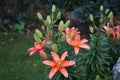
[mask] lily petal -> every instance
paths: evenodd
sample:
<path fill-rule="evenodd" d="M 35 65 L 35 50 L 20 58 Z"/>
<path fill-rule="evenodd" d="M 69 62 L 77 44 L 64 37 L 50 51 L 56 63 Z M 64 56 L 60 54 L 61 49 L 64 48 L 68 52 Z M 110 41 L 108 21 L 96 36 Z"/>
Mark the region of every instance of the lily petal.
<path fill-rule="evenodd" d="M 42 62 L 44 64 L 50 66 L 54 66 L 56 64 L 54 62 L 49 60 L 46 60 Z"/>
<path fill-rule="evenodd" d="M 79 47 L 74 47 L 75 54 L 78 54 L 79 51 Z"/>
<path fill-rule="evenodd" d="M 60 66 L 63 67 L 67 67 L 71 66 L 75 64 L 75 61 L 74 60 L 71 60 L 67 61 L 63 61 L 62 65 Z"/>
<path fill-rule="evenodd" d="M 45 39 L 42 43 L 43 45 L 47 44 L 51 44 L 51 42 L 46 40 Z"/>
<path fill-rule="evenodd" d="M 37 49 L 34 47 L 32 47 L 27 50 L 30 51 Z"/>
<path fill-rule="evenodd" d="M 82 38 L 81 43 L 85 43 L 89 41 L 87 39 L 83 39 Z"/>
<path fill-rule="evenodd" d="M 34 46 L 37 48 L 40 48 L 42 45 L 37 42 L 34 42 Z"/>
<path fill-rule="evenodd" d="M 71 44 L 72 40 L 70 38 L 66 38 L 67 43 L 70 44 Z"/>
<path fill-rule="evenodd" d="M 64 59 L 68 56 L 68 52 L 66 51 L 62 54 L 61 59 L 61 61 L 66 60 Z"/>
<path fill-rule="evenodd" d="M 30 55 L 29 53 L 30 56 L 34 54 L 34 53 L 38 51 L 37 49 L 32 49 L 34 50 L 30 50 Z"/>
<path fill-rule="evenodd" d="M 40 53 L 39 53 L 42 59 L 47 60 L 48 58 L 47 54 L 43 51 Z"/>
<path fill-rule="evenodd" d="M 91 48 L 86 44 L 80 44 L 79 47 L 89 49 Z"/>
<path fill-rule="evenodd" d="M 65 31 L 68 36 L 70 32 L 70 28 L 66 28 Z"/>
<path fill-rule="evenodd" d="M 64 75 L 64 77 L 68 78 L 68 73 L 66 69 L 67 68 L 62 68 L 58 71 L 62 72 L 60 73 Z"/>
<path fill-rule="evenodd" d="M 57 56 L 56 52 L 51 52 L 52 57 L 55 62 L 59 61 L 60 59 L 58 55 Z"/>
<path fill-rule="evenodd" d="M 49 80 L 50 79 L 55 75 L 58 70 L 58 68 L 54 67 L 50 70 L 49 76 Z"/>

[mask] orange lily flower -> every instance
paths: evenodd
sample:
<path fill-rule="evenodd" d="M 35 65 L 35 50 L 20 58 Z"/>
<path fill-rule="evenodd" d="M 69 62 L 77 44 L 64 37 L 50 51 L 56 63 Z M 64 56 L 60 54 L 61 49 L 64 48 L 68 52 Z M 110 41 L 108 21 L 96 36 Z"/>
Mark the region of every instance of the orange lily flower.
<path fill-rule="evenodd" d="M 39 55 L 45 56 L 44 47 L 46 44 L 51 44 L 51 42 L 49 41 L 44 40 L 44 41 L 40 43 L 36 42 L 34 42 L 34 47 L 29 48 L 28 51 L 30 51 L 30 56 L 34 54 L 35 52 L 39 52 L 41 54 Z"/>
<path fill-rule="evenodd" d="M 114 40 L 115 43 L 118 42 L 119 38 L 120 40 L 120 26 L 118 26 L 117 25 L 116 30 L 112 31 L 112 33 Z"/>
<path fill-rule="evenodd" d="M 109 37 L 113 30 L 110 26 L 110 24 L 108 22 L 106 27 L 105 25 L 104 28 L 101 30 L 106 33 L 107 37 Z"/>
<path fill-rule="evenodd" d="M 43 63 L 44 64 L 49 66 L 52 67 L 49 74 L 49 79 L 51 79 L 59 70 L 60 72 L 60 73 L 64 75 L 64 77 L 68 78 L 68 73 L 66 69 L 66 67 L 67 67 L 71 66 L 75 64 L 75 61 L 71 60 L 68 61 L 64 59 L 67 57 L 68 53 L 66 50 L 62 55 L 61 58 L 55 53 L 57 52 L 51 52 L 52 57 L 53 61 L 49 60 L 44 60 Z"/>
<path fill-rule="evenodd" d="M 66 39 L 69 45 L 70 44 L 72 46 L 73 46 L 75 53 L 75 54 L 79 54 L 78 53 L 81 47 L 82 48 L 90 49 L 90 47 L 86 44 L 85 43 L 89 41 L 86 39 L 80 39 L 80 35 L 79 34 L 73 37 L 75 38 L 72 39 L 68 38 Z"/>
<path fill-rule="evenodd" d="M 79 32 L 80 33 L 79 31 L 78 33 L 78 29 L 73 27 L 74 28 L 69 29 L 71 28 L 67 28 L 65 31 L 66 35 L 66 40 L 68 43 L 69 44 L 72 46 L 73 46 L 75 53 L 75 54 L 79 54 L 78 53 L 81 47 L 82 48 L 90 49 L 90 47 L 86 44 L 85 43 L 89 41 L 86 39 L 82 39 L 81 41 L 80 36 Z M 72 36 L 72 38 L 69 37 L 72 35 L 70 35 L 73 31 L 74 33 Z"/>
<path fill-rule="evenodd" d="M 67 37 L 70 37 L 70 35 L 73 31 L 75 36 L 76 34 L 80 33 L 78 30 L 78 28 L 73 27 L 71 28 L 67 28 L 65 29 L 65 33 Z"/>

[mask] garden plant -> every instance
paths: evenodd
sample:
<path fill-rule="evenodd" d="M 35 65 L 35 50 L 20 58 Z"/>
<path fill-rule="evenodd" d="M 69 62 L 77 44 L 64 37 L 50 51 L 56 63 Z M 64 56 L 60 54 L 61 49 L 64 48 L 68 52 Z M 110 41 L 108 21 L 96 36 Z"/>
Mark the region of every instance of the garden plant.
<path fill-rule="evenodd" d="M 44 23 L 40 28 L 40 30 L 36 28 L 34 35 L 35 43 L 34 41 L 34 46 L 28 49 L 29 53 L 30 51 L 30 56 L 34 55 L 34 53 L 38 53 L 42 59 L 42 63 L 46 65 L 46 69 L 48 70 L 48 78 L 52 80 L 112 80 L 112 68 L 116 62 L 120 55 L 119 53 L 119 49 L 120 45 L 119 46 L 120 32 L 120 25 L 115 25 L 114 22 L 114 17 L 113 12 L 108 9 L 105 9 L 104 6 L 100 6 L 100 13 L 99 17 L 95 20 L 93 15 L 91 13 L 89 17 L 91 24 L 89 28 L 91 33 L 90 34 L 89 33 L 90 37 L 89 39 L 84 38 L 81 34 L 78 28 L 74 26 L 69 26 L 70 24 L 70 20 L 65 21 L 61 20 L 62 15 L 64 15 L 56 9 L 55 5 L 53 5 L 51 9 L 51 14 L 49 15 L 44 19 L 42 15 L 38 11 L 37 15 L 40 20 Z"/>

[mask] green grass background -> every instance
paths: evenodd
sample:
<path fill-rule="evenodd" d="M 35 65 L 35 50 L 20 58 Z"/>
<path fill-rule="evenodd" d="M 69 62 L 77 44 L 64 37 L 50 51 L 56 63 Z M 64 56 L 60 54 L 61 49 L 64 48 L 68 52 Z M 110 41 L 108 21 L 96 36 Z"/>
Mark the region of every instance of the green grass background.
<path fill-rule="evenodd" d="M 0 33 L 0 80 L 48 80 L 48 74 L 45 68 L 45 67 L 44 63 L 43 65 L 40 58 L 38 54 L 34 54 L 34 55 L 30 57 L 29 54 L 28 49 L 33 46 L 33 37 L 28 37 L 22 36 L 15 34 L 11 34 L 13 33 L 5 35 L 2 33 Z M 31 63 L 33 64 L 30 64 Z"/>

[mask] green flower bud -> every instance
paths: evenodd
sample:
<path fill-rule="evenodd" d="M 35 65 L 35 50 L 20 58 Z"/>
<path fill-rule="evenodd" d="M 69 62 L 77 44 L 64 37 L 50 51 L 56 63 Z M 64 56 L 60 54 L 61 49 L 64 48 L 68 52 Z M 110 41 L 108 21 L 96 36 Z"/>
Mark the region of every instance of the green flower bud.
<path fill-rule="evenodd" d="M 100 7 L 100 11 L 102 12 L 104 8 L 102 4 Z"/>
<path fill-rule="evenodd" d="M 34 33 L 34 38 L 36 42 L 41 43 L 41 39 L 35 34 Z"/>
<path fill-rule="evenodd" d="M 48 21 L 49 20 L 45 20 L 44 22 L 45 26 L 49 28 L 50 26 L 50 25 Z"/>
<path fill-rule="evenodd" d="M 40 20 L 43 20 L 43 18 L 41 14 L 41 12 L 40 14 L 38 11 L 37 16 Z"/>
<path fill-rule="evenodd" d="M 94 18 L 92 14 L 90 14 L 89 17 L 90 21 L 93 22 L 94 22 Z"/>
<path fill-rule="evenodd" d="M 53 43 L 55 44 L 52 44 L 52 51 L 57 52 L 58 52 L 57 44 Z"/>
<path fill-rule="evenodd" d="M 91 33 L 94 33 L 94 28 L 91 26 L 89 26 L 89 29 Z"/>
<path fill-rule="evenodd" d="M 114 15 L 112 11 L 108 14 L 108 17 L 109 19 L 114 17 Z"/>
<path fill-rule="evenodd" d="M 70 20 L 67 20 L 65 24 L 64 25 L 64 29 L 66 29 L 70 24 Z"/>
<path fill-rule="evenodd" d="M 58 12 L 57 14 L 57 18 L 58 20 L 61 19 L 61 12 Z"/>
<path fill-rule="evenodd" d="M 45 29 L 45 26 L 42 25 L 41 28 L 44 32 Z"/>
<path fill-rule="evenodd" d="M 49 16 L 47 16 L 47 20 L 49 23 L 50 25 L 51 23 L 51 17 Z"/>
<path fill-rule="evenodd" d="M 102 16 L 99 20 L 99 23 L 102 24 L 104 23 L 104 18 Z"/>
<path fill-rule="evenodd" d="M 66 35 L 64 33 L 61 37 L 60 41 L 63 42 L 65 42 L 66 38 Z"/>
<path fill-rule="evenodd" d="M 108 14 L 109 10 L 110 9 L 106 9 L 105 12 L 105 14 Z"/>
<path fill-rule="evenodd" d="M 37 29 L 36 28 L 35 32 L 37 36 L 41 38 L 43 36 L 41 32 Z"/>
<path fill-rule="evenodd" d="M 52 13 L 54 13 L 56 9 L 55 5 L 53 5 L 52 8 L 51 12 L 52 10 Z"/>
<path fill-rule="evenodd" d="M 101 80 L 99 75 L 97 75 L 95 80 Z"/>
<path fill-rule="evenodd" d="M 64 29 L 63 26 L 64 25 L 63 21 L 60 21 L 58 28 L 58 29 L 61 33 Z"/>
<path fill-rule="evenodd" d="M 74 37 L 75 33 L 76 32 L 71 32 L 69 38 L 72 39 Z"/>

